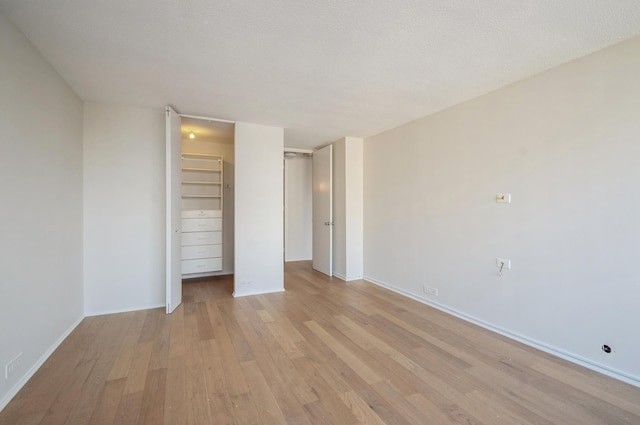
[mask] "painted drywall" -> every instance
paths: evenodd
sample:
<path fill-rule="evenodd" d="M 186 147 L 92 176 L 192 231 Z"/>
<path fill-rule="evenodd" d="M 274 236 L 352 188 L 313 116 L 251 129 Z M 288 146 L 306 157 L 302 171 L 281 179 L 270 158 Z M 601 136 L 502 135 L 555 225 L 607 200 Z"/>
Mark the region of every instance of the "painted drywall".
<path fill-rule="evenodd" d="M 362 279 L 363 275 L 363 193 L 364 188 L 363 183 L 363 170 L 364 166 L 363 145 L 363 138 L 345 137 L 345 187 L 346 225 L 346 280 Z"/>
<path fill-rule="evenodd" d="M 344 280 L 354 280 L 363 278 L 363 138 L 346 137 L 333 143 L 333 274 Z"/>
<path fill-rule="evenodd" d="M 347 233 L 346 229 L 347 223 L 346 215 L 345 164 L 346 159 L 345 146 L 345 140 L 341 139 L 333 142 L 332 157 L 332 219 L 333 223 L 332 248 L 332 274 L 346 281 L 347 255 L 347 243 L 346 239 Z"/>
<path fill-rule="evenodd" d="M 285 261 L 312 260 L 312 158 L 299 154 L 295 157 L 285 159 L 284 184 L 284 212 L 285 216 L 284 221 L 285 243 L 284 247 Z"/>
<path fill-rule="evenodd" d="M 164 200 L 165 116 L 162 110 L 116 106 L 87 102 L 84 106 L 84 256 L 85 315 L 93 315 L 163 306 L 165 302 L 164 269 Z"/>
<path fill-rule="evenodd" d="M 374 136 L 365 140 L 365 278 L 429 301 L 572 358 L 615 371 L 623 379 L 640 380 L 640 342 L 636 329 L 640 319 L 640 271 L 637 258 L 640 246 L 640 192 L 637 187 L 640 180 L 640 38 L 635 38 L 455 107 Z M 513 267 L 499 278 L 495 257 L 510 259 Z M 512 204 L 496 203 L 496 194 L 511 193 Z M 428 297 L 423 291 L 423 285 L 439 289 L 438 297 Z M 604 353 L 600 347 L 606 343 L 614 348 L 611 354 Z"/>
<path fill-rule="evenodd" d="M 235 161 L 236 166 L 235 195 L 235 261 L 234 296 L 240 296 L 261 293 L 284 291 L 283 270 L 283 164 L 284 132 L 281 128 L 245 123 L 236 123 L 235 134 Z"/>
<path fill-rule="evenodd" d="M 193 152 L 204 153 L 223 156 L 223 238 L 222 271 L 209 273 L 212 275 L 224 275 L 233 274 L 234 270 L 234 207 L 235 167 L 233 139 L 229 140 L 203 137 L 199 137 L 195 140 L 187 139 L 182 139 L 182 146 L 183 152 Z"/>
<path fill-rule="evenodd" d="M 19 389 L 83 317 L 82 254 L 82 102 L 31 44 L 4 16 L 0 15 L 0 134 L 0 221 L 3 225 L 0 241 L 0 399 L 0 410 L 6 405 Z M 21 361 L 7 380 L 4 375 L 5 365 L 21 352 Z"/>

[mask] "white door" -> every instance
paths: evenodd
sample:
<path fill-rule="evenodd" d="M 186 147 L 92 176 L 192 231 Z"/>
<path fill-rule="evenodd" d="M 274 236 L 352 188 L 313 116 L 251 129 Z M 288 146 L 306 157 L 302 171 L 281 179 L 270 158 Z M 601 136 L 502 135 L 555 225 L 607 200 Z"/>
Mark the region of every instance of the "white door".
<path fill-rule="evenodd" d="M 166 107 L 166 314 L 172 313 L 181 302 L 182 291 L 181 270 L 181 153 L 181 117 L 170 107 Z"/>
<path fill-rule="evenodd" d="M 317 151 L 313 155 L 312 174 L 313 186 L 313 268 L 329 276 L 332 276 L 332 232 L 333 228 L 332 209 L 332 146 L 330 145 Z"/>

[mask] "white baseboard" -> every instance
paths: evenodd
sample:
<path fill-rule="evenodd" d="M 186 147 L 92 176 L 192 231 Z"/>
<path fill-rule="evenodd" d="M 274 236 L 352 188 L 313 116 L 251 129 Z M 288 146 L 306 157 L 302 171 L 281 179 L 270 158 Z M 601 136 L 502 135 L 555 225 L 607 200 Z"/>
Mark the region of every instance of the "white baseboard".
<path fill-rule="evenodd" d="M 80 317 L 73 323 L 35 363 L 9 391 L 0 401 L 0 411 L 2 411 L 13 398 L 37 371 L 51 355 L 69 335 L 80 323 L 85 317 Z"/>
<path fill-rule="evenodd" d="M 153 309 L 162 307 L 163 309 L 167 306 L 164 304 L 158 304 L 154 305 L 140 306 L 135 307 L 120 309 L 114 309 L 97 311 L 89 312 L 85 311 L 85 316 L 90 317 L 102 315 L 114 314 L 130 312 L 136 311 Z"/>
<path fill-rule="evenodd" d="M 344 281 L 348 281 L 347 280 L 346 276 L 343 275 L 334 271 L 333 273 L 332 271 L 332 276 L 336 277 Z"/>
<path fill-rule="evenodd" d="M 234 290 L 233 294 L 232 294 L 234 298 L 246 296 L 259 295 L 269 294 L 274 293 L 285 292 L 285 288 L 280 288 L 282 289 L 278 289 L 266 291 L 260 291 L 246 292 L 238 293 L 238 292 Z"/>
<path fill-rule="evenodd" d="M 367 276 L 365 276 L 364 280 L 385 288 L 394 292 L 412 299 L 464 320 L 537 349 L 560 358 L 603 374 L 634 386 L 640 387 L 640 377 L 635 376 L 618 370 L 567 351 L 504 329 L 459 311 L 409 292 L 395 286 Z"/>
<path fill-rule="evenodd" d="M 348 277 L 339 273 L 333 272 L 333 276 L 337 277 L 342 280 L 346 282 L 358 280 L 360 280 L 364 278 L 361 276 L 352 277 Z"/>

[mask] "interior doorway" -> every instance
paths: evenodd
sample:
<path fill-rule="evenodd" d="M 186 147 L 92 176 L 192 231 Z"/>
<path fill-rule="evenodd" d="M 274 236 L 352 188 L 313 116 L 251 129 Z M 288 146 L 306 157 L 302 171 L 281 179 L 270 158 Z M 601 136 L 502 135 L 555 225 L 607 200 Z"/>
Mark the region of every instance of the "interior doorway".
<path fill-rule="evenodd" d="M 313 220 L 312 211 L 312 152 L 295 152 L 289 151 L 285 147 L 284 162 L 284 262 L 312 260 L 312 224 Z"/>
<path fill-rule="evenodd" d="M 235 162 L 234 157 L 235 123 L 179 114 L 168 106 L 166 112 L 166 262 L 166 312 L 171 313 L 182 301 L 182 284 L 184 279 L 206 278 L 234 274 L 234 198 Z"/>
<path fill-rule="evenodd" d="M 284 173 L 284 243 L 284 262 L 312 260 L 313 268 L 329 276 L 333 276 L 333 210 L 333 145 L 329 145 L 317 150 L 313 150 L 290 148 L 285 148 Z"/>

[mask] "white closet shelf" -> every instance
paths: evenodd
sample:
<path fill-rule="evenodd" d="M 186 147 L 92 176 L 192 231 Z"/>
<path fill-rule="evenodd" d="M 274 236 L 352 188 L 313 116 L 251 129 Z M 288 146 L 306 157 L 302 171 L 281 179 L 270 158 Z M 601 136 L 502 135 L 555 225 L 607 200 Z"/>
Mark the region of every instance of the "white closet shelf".
<path fill-rule="evenodd" d="M 217 155 L 208 154 L 190 153 L 183 153 L 180 155 L 184 158 L 209 158 L 214 159 L 214 158 L 220 161 L 220 157 Z"/>
<path fill-rule="evenodd" d="M 182 181 L 182 184 L 204 185 L 219 185 L 223 183 L 221 182 L 217 182 L 199 181 Z"/>
<path fill-rule="evenodd" d="M 182 167 L 182 170 L 185 171 L 198 171 L 202 172 L 219 173 L 222 171 L 220 170 L 216 170 L 209 168 L 189 167 Z"/>

